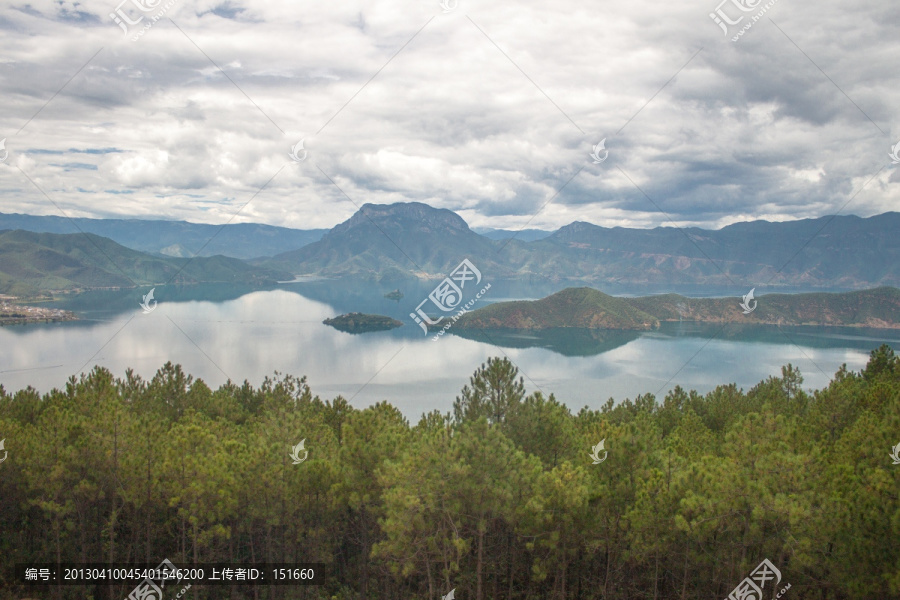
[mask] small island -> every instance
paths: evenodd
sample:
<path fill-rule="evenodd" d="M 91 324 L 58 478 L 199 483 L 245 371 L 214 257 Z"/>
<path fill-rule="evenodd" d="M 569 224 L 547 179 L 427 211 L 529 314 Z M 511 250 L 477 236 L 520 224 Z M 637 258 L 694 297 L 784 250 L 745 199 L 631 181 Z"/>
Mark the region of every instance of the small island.
<path fill-rule="evenodd" d="M 396 289 L 384 295 L 385 298 L 398 301 L 403 298 L 404 295 L 400 291 L 399 289 Z"/>
<path fill-rule="evenodd" d="M 385 316 L 366 314 L 354 312 L 323 320 L 324 324 L 331 326 L 340 331 L 348 333 L 365 333 L 369 332 L 390 330 L 403 325 L 401 321 Z"/>
<path fill-rule="evenodd" d="M 32 306 L 13 304 L 8 301 L 15 298 L 9 296 L 0 296 L 0 326 L 18 324 L 24 324 L 46 322 L 72 321 L 77 319 L 74 313 L 65 310 Z"/>

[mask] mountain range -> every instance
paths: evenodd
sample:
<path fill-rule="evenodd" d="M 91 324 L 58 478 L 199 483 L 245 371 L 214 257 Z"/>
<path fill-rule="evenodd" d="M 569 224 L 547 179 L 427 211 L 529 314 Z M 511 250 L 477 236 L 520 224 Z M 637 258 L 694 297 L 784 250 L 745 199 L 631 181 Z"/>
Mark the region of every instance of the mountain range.
<path fill-rule="evenodd" d="M 146 285 L 224 282 L 258 285 L 275 283 L 279 280 L 290 279 L 290 274 L 252 265 L 238 259 L 223 256 L 199 257 L 192 259 L 160 257 L 127 248 L 107 238 L 88 233 L 68 234 L 37 233 L 19 230 L 11 231 L 0 231 L 0 293 L 18 296 L 32 296 L 53 291 L 72 291 L 101 288 L 125 288 Z"/>
<path fill-rule="evenodd" d="M 553 231 L 533 229 L 510 230 L 486 228 L 473 228 L 473 231 L 490 239 L 495 240 L 504 240 L 514 238 L 524 242 L 534 241 L 548 237 L 554 233 Z"/>
<path fill-rule="evenodd" d="M 174 221 L 78 219 L 0 214 L 0 227 L 42 232 L 96 233 L 124 247 L 164 258 L 168 256 L 218 255 L 247 260 L 257 268 L 301 276 L 350 277 L 389 282 L 411 278 L 441 280 L 467 257 L 487 278 L 532 282 L 547 281 L 568 284 L 655 286 L 695 286 L 752 288 L 858 289 L 900 285 L 900 213 L 890 212 L 871 217 L 831 216 L 787 222 L 750 221 L 715 229 L 658 227 L 652 229 L 606 228 L 578 220 L 554 232 L 526 229 L 518 234 L 505 230 L 472 230 L 457 213 L 415 202 L 385 205 L 364 204 L 351 218 L 329 230 L 299 230 L 253 224 L 216 226 Z"/>
<path fill-rule="evenodd" d="M 543 238 L 528 242 L 517 239 L 493 240 L 472 231 L 461 217 L 451 211 L 415 202 L 389 205 L 365 205 L 349 219 L 333 228 L 318 241 L 258 263 L 299 275 L 352 276 L 383 280 L 411 277 L 441 279 L 466 257 L 485 275 L 499 279 L 537 279 L 557 281 L 675 285 L 800 286 L 808 288 L 856 289 L 886 285 L 900 285 L 900 238 L 900 213 L 892 212 L 870 217 L 832 216 L 788 222 L 746 221 L 715 230 L 668 227 L 648 229 L 607 228 L 576 221 Z"/>
<path fill-rule="evenodd" d="M 14 230 L 18 229 L 40 233 L 89 233 L 108 238 L 126 247 L 144 252 L 176 257 L 209 256 L 220 255 L 244 259 L 268 256 L 298 248 L 320 239 L 327 229 L 302 230 L 258 224 L 240 224 L 210 225 L 179 221 L 120 219 L 67 218 L 56 216 L 42 216 L 0 213 L 0 230 Z"/>

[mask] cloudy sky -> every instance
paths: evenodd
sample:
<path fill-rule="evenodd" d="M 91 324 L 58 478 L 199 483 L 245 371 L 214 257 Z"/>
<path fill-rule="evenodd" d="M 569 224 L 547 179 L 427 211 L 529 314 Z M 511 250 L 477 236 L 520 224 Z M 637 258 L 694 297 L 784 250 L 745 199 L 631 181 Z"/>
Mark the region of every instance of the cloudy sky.
<path fill-rule="evenodd" d="M 182 219 L 204 223 L 255 222 L 299 228 L 330 227 L 350 217 L 361 204 L 419 201 L 458 212 L 474 227 L 553 229 L 575 220 L 634 227 L 678 224 L 717 227 L 748 219 L 786 220 L 837 213 L 869 216 L 900 207 L 900 169 L 888 155 L 900 138 L 899 3 L 889 0 L 725 0 L 658 0 L 530 1 L 421 0 L 312 2 L 297 0 L 116 0 L 22 2 L 0 1 L 0 99 L 0 132 L 9 155 L 0 168 L 0 212 L 78 216 Z M 288 152 L 301 139 L 307 154 L 302 163 L 291 160 Z M 709 13 L 738 22 L 725 34 Z M 602 163 L 591 159 L 592 147 L 605 138 Z"/>

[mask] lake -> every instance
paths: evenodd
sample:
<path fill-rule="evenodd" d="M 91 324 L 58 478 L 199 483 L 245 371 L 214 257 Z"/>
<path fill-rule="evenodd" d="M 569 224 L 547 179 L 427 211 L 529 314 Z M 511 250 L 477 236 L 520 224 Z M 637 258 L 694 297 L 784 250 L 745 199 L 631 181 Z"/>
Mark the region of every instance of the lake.
<path fill-rule="evenodd" d="M 670 323 L 650 332 L 554 330 L 539 333 L 506 331 L 448 333 L 433 342 L 408 316 L 435 286 L 436 281 L 399 284 L 404 296 L 399 302 L 382 297 L 398 284 L 375 284 L 340 280 L 312 280 L 263 289 L 221 285 L 156 287 L 157 308 L 145 315 L 138 305 L 145 290 L 88 292 L 47 305 L 76 311 L 81 321 L 0 327 L 0 382 L 10 392 L 31 385 L 42 392 L 64 385 L 69 376 L 102 364 L 120 378 L 129 366 L 146 379 L 167 361 L 179 364 L 214 388 L 228 379 L 257 385 L 274 371 L 307 377 L 313 393 L 326 400 L 341 394 L 359 408 L 387 399 L 414 422 L 424 412 L 436 409 L 446 413 L 474 370 L 491 356 L 508 357 L 520 368 L 527 390 L 553 394 L 575 411 L 586 405 L 595 409 L 611 397 L 618 401 L 648 392 L 661 396 L 676 385 L 705 392 L 720 384 L 733 382 L 746 390 L 769 376 L 780 375 L 780 367 L 789 362 L 801 369 L 806 389 L 823 387 L 843 362 L 853 371 L 864 367 L 870 351 L 884 342 L 898 347 L 900 331 L 847 328 L 701 325 L 693 323 Z M 404 322 L 404 326 L 390 331 L 361 334 L 343 333 L 321 323 L 324 318 L 354 311 L 387 315 Z M 561 284 L 496 282 L 475 307 L 502 300 L 540 298 L 565 287 Z M 605 290 L 621 296 L 669 290 Z M 688 295 L 715 295 L 716 290 L 673 290 Z"/>

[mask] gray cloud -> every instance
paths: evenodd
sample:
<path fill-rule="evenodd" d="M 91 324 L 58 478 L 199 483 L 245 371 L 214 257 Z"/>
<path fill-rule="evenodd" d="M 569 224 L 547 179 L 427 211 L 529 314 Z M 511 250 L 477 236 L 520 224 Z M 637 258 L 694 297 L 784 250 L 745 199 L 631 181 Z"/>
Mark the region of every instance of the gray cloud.
<path fill-rule="evenodd" d="M 333 226 L 366 202 L 420 201 L 460 212 L 472 226 L 555 228 L 577 219 L 608 225 L 647 227 L 670 223 L 716 227 L 747 219 L 785 220 L 834 213 L 857 194 L 843 211 L 866 216 L 898 207 L 900 180 L 886 153 L 898 139 L 898 45 L 893 24 L 900 21 L 900 6 L 885 0 L 869 0 L 852 6 L 833 0 L 810 5 L 780 0 L 735 44 L 709 18 L 717 2 L 614 1 L 599 8 L 574 1 L 485 5 L 461 0 L 456 10 L 442 15 L 438 2 L 346 2 L 301 8 L 292 2 L 175 0 L 167 14 L 133 42 L 109 19 L 116 2 L 91 1 L 0 6 L 0 24 L 5 40 L 0 75 L 3 103 L 0 130 L 11 156 L 0 172 L 2 212 L 59 213 L 22 175 L 18 166 L 70 215 L 151 217 L 222 223 L 253 198 L 235 220 L 305 228 Z M 292 163 L 287 152 L 302 137 L 310 156 L 304 163 Z M 596 166 L 587 155 L 605 137 L 610 159 Z M 583 169 L 550 204 L 546 204 L 577 169 Z"/>

